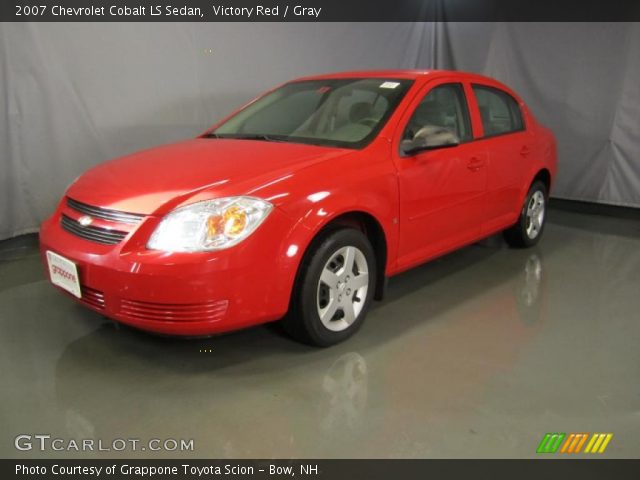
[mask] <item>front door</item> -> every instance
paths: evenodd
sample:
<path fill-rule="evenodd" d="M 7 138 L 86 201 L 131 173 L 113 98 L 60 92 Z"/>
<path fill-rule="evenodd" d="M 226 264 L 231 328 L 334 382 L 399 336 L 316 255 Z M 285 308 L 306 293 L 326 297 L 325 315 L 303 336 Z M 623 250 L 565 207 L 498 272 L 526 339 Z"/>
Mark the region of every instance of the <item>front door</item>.
<path fill-rule="evenodd" d="M 480 143 L 474 142 L 464 86 L 460 83 L 445 83 L 429 86 L 406 122 L 403 130 L 397 161 L 399 172 L 400 206 L 400 236 L 398 268 L 405 269 L 479 238 L 486 210 L 485 195 L 487 176 L 487 154 Z M 435 132 L 441 135 L 454 135 L 458 145 L 435 146 L 421 151 L 408 152 L 404 145 L 409 145 L 426 132 Z"/>

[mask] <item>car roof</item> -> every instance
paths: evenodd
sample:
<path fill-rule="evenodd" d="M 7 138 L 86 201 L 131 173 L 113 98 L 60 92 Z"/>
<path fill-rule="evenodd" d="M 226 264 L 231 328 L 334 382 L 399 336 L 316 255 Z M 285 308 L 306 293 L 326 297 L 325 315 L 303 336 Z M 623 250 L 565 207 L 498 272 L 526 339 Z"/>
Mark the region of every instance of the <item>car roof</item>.
<path fill-rule="evenodd" d="M 459 80 L 474 81 L 497 87 L 517 97 L 514 91 L 501 82 L 493 78 L 478 74 L 464 71 L 430 69 L 432 70 L 406 69 L 388 69 L 386 70 L 373 70 L 351 71 L 339 72 L 307 76 L 295 79 L 290 82 L 313 80 L 333 79 L 374 78 L 397 79 L 417 80 L 424 79 L 430 79 L 447 76 L 458 77 Z"/>
<path fill-rule="evenodd" d="M 348 71 L 314 75 L 306 76 L 295 80 L 329 79 L 352 78 L 387 78 L 410 79 L 415 79 L 433 72 L 433 70 L 362 70 L 360 71 Z"/>
<path fill-rule="evenodd" d="M 350 71 L 313 75 L 302 77 L 295 80 L 299 81 L 302 80 L 325 79 L 354 78 L 382 78 L 415 79 L 428 76 L 433 77 L 438 76 L 450 76 L 475 77 L 493 81 L 493 79 L 474 73 L 461 71 L 432 69 L 430 70 L 408 69 L 397 69 L 399 70 L 387 69 L 389 70 L 372 70 Z"/>

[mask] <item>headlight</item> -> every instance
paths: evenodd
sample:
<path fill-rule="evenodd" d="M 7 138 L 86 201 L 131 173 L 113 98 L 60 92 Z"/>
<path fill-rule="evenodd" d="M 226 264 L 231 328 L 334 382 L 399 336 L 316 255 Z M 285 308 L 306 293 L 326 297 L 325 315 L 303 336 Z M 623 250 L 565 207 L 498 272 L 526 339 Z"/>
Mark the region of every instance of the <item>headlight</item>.
<path fill-rule="evenodd" d="M 246 238 L 261 224 L 271 211 L 272 207 L 270 203 L 263 200 L 251 197 L 240 196 L 223 198 L 199 202 L 176 209 L 165 216 L 152 234 L 147 246 L 149 249 L 173 252 L 190 252 L 220 250 L 237 244 Z"/>

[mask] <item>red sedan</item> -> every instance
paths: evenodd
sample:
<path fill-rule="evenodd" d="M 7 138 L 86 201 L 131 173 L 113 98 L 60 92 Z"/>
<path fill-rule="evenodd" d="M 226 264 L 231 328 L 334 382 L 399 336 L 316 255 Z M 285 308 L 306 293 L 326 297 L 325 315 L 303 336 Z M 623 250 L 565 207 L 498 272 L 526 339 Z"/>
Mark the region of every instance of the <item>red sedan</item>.
<path fill-rule="evenodd" d="M 200 137 L 135 153 L 91 168 L 70 186 L 54 214 L 43 223 L 40 234 L 41 249 L 52 283 L 74 296 L 85 305 L 113 319 L 145 330 L 174 335 L 208 335 L 281 319 L 287 331 L 297 339 L 323 347 L 346 339 L 360 327 L 373 299 L 381 299 L 388 277 L 502 230 L 509 245 L 526 248 L 538 242 L 543 231 L 548 194 L 556 172 L 556 144 L 552 132 L 540 125 L 520 98 L 502 83 L 479 75 L 449 71 L 376 71 L 323 75 L 296 80 L 269 91 L 226 118 Z"/>

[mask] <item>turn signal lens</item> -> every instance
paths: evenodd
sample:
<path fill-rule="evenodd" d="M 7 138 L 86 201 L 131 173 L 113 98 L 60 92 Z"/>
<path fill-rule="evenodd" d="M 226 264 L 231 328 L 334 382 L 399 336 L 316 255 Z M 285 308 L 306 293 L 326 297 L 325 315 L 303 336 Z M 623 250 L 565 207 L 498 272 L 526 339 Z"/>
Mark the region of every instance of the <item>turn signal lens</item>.
<path fill-rule="evenodd" d="M 207 238 L 212 238 L 220 234 L 224 231 L 224 218 L 220 215 L 211 215 L 207 220 Z"/>
<path fill-rule="evenodd" d="M 248 221 L 246 212 L 238 206 L 232 205 L 224 211 L 222 215 L 218 214 L 210 216 L 207 220 L 207 237 L 209 240 L 219 235 L 225 235 L 231 237 L 237 237 L 246 229 Z"/>
<path fill-rule="evenodd" d="M 225 234 L 232 237 L 235 237 L 239 235 L 243 232 L 247 225 L 247 216 L 244 210 L 234 205 L 227 209 L 224 215 Z"/>

